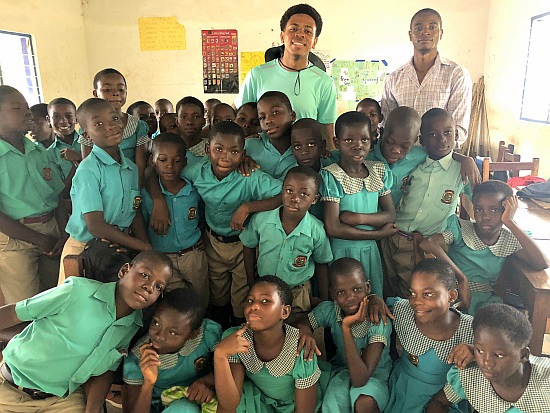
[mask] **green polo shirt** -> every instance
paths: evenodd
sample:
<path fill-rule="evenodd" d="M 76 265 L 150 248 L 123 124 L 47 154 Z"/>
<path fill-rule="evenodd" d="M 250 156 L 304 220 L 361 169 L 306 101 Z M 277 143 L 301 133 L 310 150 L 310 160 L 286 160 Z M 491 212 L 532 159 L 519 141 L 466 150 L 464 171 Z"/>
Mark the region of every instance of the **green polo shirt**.
<path fill-rule="evenodd" d="M 226 236 L 238 235 L 239 231 L 231 230 L 230 223 L 231 217 L 238 207 L 245 203 L 270 198 L 281 193 L 282 185 L 280 181 L 259 170 L 246 177 L 242 176 L 237 170 L 232 171 L 228 176 L 220 180 L 214 175 L 209 158 L 204 158 L 192 167 L 182 172 L 182 177 L 190 180 L 198 191 L 205 204 L 205 216 L 207 223 L 212 230 L 221 235 Z"/>
<path fill-rule="evenodd" d="M 404 158 L 390 165 L 382 154 L 379 141 L 374 145 L 374 149 L 370 151 L 366 158 L 368 160 L 375 160 L 383 162 L 391 172 L 392 178 L 391 196 L 395 206 L 399 204 L 404 189 L 407 185 L 410 173 L 419 165 L 425 161 L 427 157 L 427 152 L 423 147 L 413 146 Z"/>
<path fill-rule="evenodd" d="M 61 286 L 51 289 L 31 298 L 16 303 L 16 315 L 23 321 L 33 321 L 22 332 L 14 337 L 3 352 L 4 360 L 10 368 L 15 382 L 19 386 L 36 389 L 62 397 L 69 395 L 92 376 L 99 376 L 107 371 L 116 369 L 128 347 L 132 338 L 142 324 L 142 315 L 141 310 L 134 311 L 126 317 L 116 320 L 115 294 L 116 283 L 103 283 L 79 277 L 70 277 Z"/>
<path fill-rule="evenodd" d="M 275 148 L 265 133 L 260 133 L 260 137 L 256 138 L 246 139 L 245 144 L 246 154 L 254 159 L 254 160 L 260 167 L 262 171 L 277 179 L 283 179 L 289 169 L 296 166 L 296 160 L 293 155 L 292 150 L 290 147 L 282 154 Z"/>
<path fill-rule="evenodd" d="M 41 145 L 37 145 L 22 136 L 25 153 L 21 152 L 5 141 L 0 139 L 0 211 L 15 220 L 27 217 L 38 216 L 45 214 L 57 208 L 58 202 L 58 196 L 65 187 L 57 168 L 53 166 L 47 156 L 45 148 Z"/>
<path fill-rule="evenodd" d="M 315 263 L 323 264 L 330 263 L 333 259 L 331 248 L 324 229 L 323 223 L 308 212 L 293 231 L 287 235 L 283 228 L 280 216 L 281 207 L 273 210 L 256 213 L 240 236 L 243 245 L 250 248 L 258 248 L 258 272 L 259 276 L 274 275 L 284 280 L 291 288 L 302 284 L 314 275 Z"/>
<path fill-rule="evenodd" d="M 78 133 L 74 130 L 72 144 L 68 144 L 63 141 L 56 135 L 54 142 L 47 148 L 47 153 L 50 160 L 60 168 L 62 175 L 63 179 L 66 179 L 69 175 L 73 167 L 73 162 L 67 160 L 61 156 L 61 150 L 66 149 L 72 149 L 81 154 L 81 146 L 78 141 L 79 137 Z"/>
<path fill-rule="evenodd" d="M 440 233 L 446 228 L 447 218 L 456 212 L 460 194 L 464 192 L 471 198 L 470 183 L 465 188 L 461 176 L 461 164 L 453 159 L 452 152 L 439 160 L 428 158 L 410 175 L 400 204 L 396 211 L 397 215 L 396 223 L 399 229 L 410 233 L 416 231 L 420 232 L 423 236 L 429 236 L 435 233 Z"/>
<path fill-rule="evenodd" d="M 100 210 L 104 215 L 104 221 L 108 224 L 117 226 L 122 230 L 128 228 L 132 222 L 138 209 L 141 197 L 138 182 L 138 173 L 137 166 L 127 158 L 119 148 L 121 163 L 116 162 L 109 154 L 99 147 L 94 145 L 90 154 L 82 161 L 73 178 L 70 194 L 73 206 L 73 211 L 69 219 L 66 230 L 72 238 L 85 243 L 94 237 L 89 233 L 83 214 Z"/>

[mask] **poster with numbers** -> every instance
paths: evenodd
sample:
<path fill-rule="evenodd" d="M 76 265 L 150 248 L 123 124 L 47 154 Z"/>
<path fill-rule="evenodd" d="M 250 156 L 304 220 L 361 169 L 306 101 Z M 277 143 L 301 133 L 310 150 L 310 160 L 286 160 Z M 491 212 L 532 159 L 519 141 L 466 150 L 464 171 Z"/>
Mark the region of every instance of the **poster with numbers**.
<path fill-rule="evenodd" d="M 237 30 L 233 29 L 229 30 L 201 30 L 202 44 L 203 70 L 203 85 L 204 93 L 238 93 L 239 85 L 238 54 L 238 39 Z"/>

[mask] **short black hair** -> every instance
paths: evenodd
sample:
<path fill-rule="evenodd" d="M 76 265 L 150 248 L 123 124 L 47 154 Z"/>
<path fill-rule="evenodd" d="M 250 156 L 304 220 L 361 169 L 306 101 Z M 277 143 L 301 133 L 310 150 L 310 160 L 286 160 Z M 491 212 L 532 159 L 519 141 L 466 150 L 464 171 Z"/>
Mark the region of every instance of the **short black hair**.
<path fill-rule="evenodd" d="M 176 113 L 179 113 L 179 108 L 180 110 L 181 106 L 189 104 L 189 105 L 193 105 L 197 106 L 200 110 L 203 116 L 205 111 L 203 103 L 198 99 L 196 97 L 190 96 L 186 96 L 178 101 L 176 107 Z"/>
<path fill-rule="evenodd" d="M 324 141 L 323 137 L 321 124 L 317 120 L 310 118 L 303 118 L 298 120 L 292 125 L 291 132 L 297 130 L 306 129 L 310 131 L 310 135 L 318 142 Z"/>
<path fill-rule="evenodd" d="M 375 105 L 380 115 L 382 114 L 382 112 L 380 104 L 377 100 L 370 98 L 364 98 L 358 103 L 356 107 L 356 111 L 358 111 L 358 110 L 361 105 L 370 103 Z"/>
<path fill-rule="evenodd" d="M 441 15 L 436 10 L 429 8 L 425 8 L 418 11 L 412 16 L 410 24 L 410 28 L 412 31 L 412 25 L 413 21 L 418 15 L 423 14 L 434 14 L 438 19 L 440 28 L 443 28 Z"/>
<path fill-rule="evenodd" d="M 288 8 L 282 16 L 280 22 L 280 27 L 281 31 L 284 31 L 289 20 L 293 15 L 298 14 L 304 14 L 310 16 L 315 22 L 316 31 L 314 36 L 317 37 L 321 34 L 323 23 L 322 19 L 319 13 L 311 6 L 307 4 L 298 4 Z"/>
<path fill-rule="evenodd" d="M 169 104 L 173 106 L 171 101 L 169 99 L 163 98 L 158 99 L 155 103 L 155 105 L 160 104 Z"/>
<path fill-rule="evenodd" d="M 405 106 L 399 106 L 391 111 L 386 120 L 382 140 L 385 136 L 389 136 L 397 130 L 405 130 L 410 131 L 418 137 L 421 125 L 421 117 L 415 109 Z"/>
<path fill-rule="evenodd" d="M 262 101 L 262 100 L 271 99 L 277 99 L 285 106 L 286 106 L 289 111 L 293 111 L 292 106 L 290 101 L 288 97 L 285 93 L 278 91 L 267 91 L 269 92 L 265 92 L 258 100 L 258 103 Z"/>
<path fill-rule="evenodd" d="M 292 306 L 293 299 L 292 290 L 288 284 L 280 278 L 273 275 L 267 275 L 258 278 L 253 284 L 252 289 L 256 284 L 263 283 L 267 283 L 276 286 L 278 294 L 283 305 Z"/>
<path fill-rule="evenodd" d="M 227 135 L 233 135 L 239 137 L 239 143 L 244 149 L 245 136 L 244 132 L 240 125 L 232 121 L 221 121 L 212 126 L 210 133 L 208 137 L 208 142 L 210 143 L 216 135 L 220 134 Z"/>
<path fill-rule="evenodd" d="M 216 105 L 222 103 L 220 100 L 221 99 L 214 98 L 210 98 L 206 100 L 205 103 L 214 104 Z"/>
<path fill-rule="evenodd" d="M 485 328 L 498 330 L 502 332 L 515 344 L 523 347 L 528 345 L 531 339 L 533 332 L 532 327 L 526 315 L 520 311 L 506 304 L 495 303 L 489 304 L 476 311 L 473 321 L 472 326 L 474 334 L 481 328 Z"/>
<path fill-rule="evenodd" d="M 78 108 L 76 112 L 77 120 L 83 130 L 86 131 L 87 126 L 86 123 L 86 118 L 89 112 L 108 108 L 112 109 L 111 103 L 103 99 L 99 98 L 89 98 L 82 103 Z"/>
<path fill-rule="evenodd" d="M 126 112 L 131 115 L 134 115 L 134 110 L 141 106 L 147 106 L 152 108 L 152 106 L 150 104 L 146 102 L 141 100 L 142 101 L 137 101 L 128 106 Z"/>
<path fill-rule="evenodd" d="M 48 105 L 44 103 L 40 103 L 34 105 L 29 108 L 33 116 L 36 116 L 45 119 L 48 115 Z"/>
<path fill-rule="evenodd" d="M 107 68 L 102 70 L 97 73 L 96 74 L 93 79 L 93 90 L 97 89 L 99 80 L 102 76 L 106 76 L 112 74 L 120 75 L 121 76 L 123 80 L 125 85 L 127 84 L 125 78 L 122 74 L 122 73 L 117 70 L 113 68 Z"/>
<path fill-rule="evenodd" d="M 445 109 L 439 108 L 433 108 L 424 113 L 424 114 L 421 119 L 421 130 L 425 127 L 425 123 L 432 120 L 432 119 L 441 118 L 449 118 L 453 121 L 453 125 L 455 124 L 453 119 L 451 115 Z"/>
<path fill-rule="evenodd" d="M 370 119 L 364 114 L 360 112 L 354 111 L 351 111 L 341 114 L 336 121 L 335 126 L 335 135 L 338 140 L 343 133 L 344 127 L 348 127 L 358 125 L 364 125 L 368 126 L 367 130 L 370 138 L 370 134 L 371 124 Z"/>
<path fill-rule="evenodd" d="M 236 117 L 240 111 L 245 107 L 249 107 L 253 110 L 257 112 L 257 103 L 255 102 L 248 102 L 241 105 L 236 112 Z"/>
<path fill-rule="evenodd" d="M 317 194 L 319 193 L 319 189 L 322 184 L 322 179 L 319 173 L 309 167 L 305 166 L 296 166 L 288 170 L 283 181 L 283 185 L 290 176 L 297 175 L 303 175 L 313 180 L 314 182 L 316 193 Z"/>
<path fill-rule="evenodd" d="M 475 204 L 476 199 L 480 196 L 486 194 L 495 194 L 502 195 L 502 201 L 509 197 L 513 195 L 513 191 L 511 187 L 507 183 L 497 180 L 489 180 L 475 186 L 473 190 L 472 202 Z"/>
<path fill-rule="evenodd" d="M 0 85 L 0 104 L 2 104 L 7 96 L 8 96 L 15 92 L 20 93 L 19 90 L 13 87 L 6 85 Z"/>
<path fill-rule="evenodd" d="M 188 317 L 191 330 L 198 330 L 202 324 L 206 311 L 205 307 L 197 293 L 192 286 L 185 288 L 178 288 L 163 294 L 163 296 L 159 301 L 158 309 L 165 307 L 171 308 Z"/>
<path fill-rule="evenodd" d="M 229 104 L 225 103 L 220 103 L 215 105 L 212 111 L 212 118 L 216 112 L 217 111 L 224 108 L 227 109 L 229 109 L 233 114 L 233 116 L 236 116 L 235 110 Z"/>
<path fill-rule="evenodd" d="M 184 140 L 180 136 L 173 133 L 167 132 L 163 132 L 156 136 L 152 141 L 151 148 L 151 152 L 154 154 L 158 150 L 158 146 L 164 143 L 169 143 L 177 145 L 178 151 L 181 155 L 185 156 L 187 148 Z"/>
<path fill-rule="evenodd" d="M 356 259 L 349 257 L 343 257 L 338 259 L 337 259 L 330 264 L 328 270 L 328 276 L 329 286 L 332 287 L 338 277 L 343 276 L 349 275 L 356 271 L 362 275 L 365 280 L 369 280 L 366 275 L 364 267 L 362 263 Z"/>
<path fill-rule="evenodd" d="M 62 97 L 58 97 L 60 98 L 56 98 L 49 102 L 47 106 L 48 113 L 51 110 L 54 105 L 67 105 L 72 106 L 76 113 L 76 106 L 74 102 L 69 99 Z"/>
<path fill-rule="evenodd" d="M 457 282 L 455 273 L 452 267 L 446 262 L 440 259 L 434 258 L 428 258 L 419 262 L 415 267 L 412 273 L 413 275 L 420 272 L 433 275 L 443 284 L 448 291 L 450 291 L 457 288 Z"/>
<path fill-rule="evenodd" d="M 171 259 L 165 254 L 161 252 L 150 250 L 146 251 L 142 251 L 132 259 L 130 263 L 133 265 L 142 262 L 149 261 L 155 261 L 159 263 L 163 264 L 169 268 L 171 276 L 173 274 L 174 270 L 173 264 Z"/>

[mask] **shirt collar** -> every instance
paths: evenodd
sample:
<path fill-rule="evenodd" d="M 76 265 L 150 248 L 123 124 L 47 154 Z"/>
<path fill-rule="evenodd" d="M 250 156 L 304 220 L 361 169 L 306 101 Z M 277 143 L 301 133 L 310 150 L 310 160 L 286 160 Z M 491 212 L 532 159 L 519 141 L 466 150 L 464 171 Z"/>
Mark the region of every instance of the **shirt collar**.
<path fill-rule="evenodd" d="M 116 318 L 116 306 L 114 296 L 115 298 L 117 283 L 113 282 L 108 283 L 102 283 L 93 295 L 94 298 L 105 303 L 109 312 L 115 320 Z M 121 325 L 128 326 L 132 324 L 135 324 L 142 327 L 142 314 L 141 310 L 133 310 L 129 315 L 116 320 L 116 324 Z"/>
<path fill-rule="evenodd" d="M 164 195 L 175 197 L 185 196 L 189 195 L 192 189 L 190 181 L 183 177 L 181 177 L 186 183 L 186 185 L 178 191 L 179 192 L 175 195 L 171 192 L 165 189 L 159 177 L 159 183 L 161 190 Z"/>
<path fill-rule="evenodd" d="M 498 240 L 494 245 L 487 245 L 480 239 L 475 230 L 474 223 L 470 221 L 459 219 L 459 221 L 462 231 L 462 237 L 465 244 L 471 249 L 476 251 L 480 251 L 488 248 L 492 254 L 498 257 L 504 258 L 516 252 L 521 246 L 517 240 L 509 230 L 505 228 L 501 228 Z"/>
<path fill-rule="evenodd" d="M 23 137 L 24 141 L 24 146 L 25 154 L 23 154 L 13 146 L 9 143 L 1 139 L 0 140 L 0 156 L 7 154 L 9 152 L 13 152 L 19 155 L 21 155 L 25 156 L 29 151 L 34 150 L 39 150 L 37 145 L 25 137 Z"/>
<path fill-rule="evenodd" d="M 201 141 L 194 145 L 189 148 L 188 149 L 189 152 L 198 157 L 202 157 L 206 155 L 205 150 L 205 144 L 207 143 L 207 139 L 201 139 Z"/>
<path fill-rule="evenodd" d="M 453 151 L 451 149 L 451 152 L 442 158 L 438 160 L 434 160 L 427 156 L 424 166 L 434 166 L 438 163 L 443 169 L 448 170 L 452 164 L 453 160 L 452 155 L 453 155 Z"/>
<path fill-rule="evenodd" d="M 311 236 L 311 215 L 307 210 L 306 213 L 302 219 L 296 227 L 288 236 L 296 236 L 299 234 L 303 234 L 307 236 Z M 271 212 L 266 220 L 266 224 L 272 224 L 276 226 L 284 232 L 280 216 L 280 212 L 284 206 L 281 206 L 271 211 Z"/>
<path fill-rule="evenodd" d="M 358 338 L 362 338 L 367 336 L 370 327 L 370 323 L 367 319 L 362 322 L 357 324 L 352 325 L 351 330 L 353 337 Z M 343 316 L 341 308 L 334 301 L 334 311 L 336 315 L 336 321 L 341 324 L 342 322 Z"/>
<path fill-rule="evenodd" d="M 55 134 L 54 135 L 55 137 L 54 141 L 51 146 L 55 147 L 58 145 L 58 141 L 60 146 L 71 146 L 78 140 L 79 136 L 78 132 L 76 131 L 77 130 L 73 131 L 73 137 L 71 145 L 66 143 L 60 139 L 59 135 Z"/>
<path fill-rule="evenodd" d="M 118 164 L 113 157 L 104 150 L 96 145 L 94 145 L 91 152 L 103 163 L 107 165 L 111 165 Z M 118 149 L 119 154 L 121 161 L 120 166 L 123 168 L 129 169 L 130 167 L 127 160 L 123 154 L 119 147 Z"/>
<path fill-rule="evenodd" d="M 275 148 L 273 144 L 270 140 L 267 134 L 263 132 L 259 132 L 259 136 L 264 146 L 264 147 L 269 148 L 274 151 L 278 153 L 280 152 Z M 290 146 L 281 157 L 284 157 L 293 156 L 292 149 Z"/>

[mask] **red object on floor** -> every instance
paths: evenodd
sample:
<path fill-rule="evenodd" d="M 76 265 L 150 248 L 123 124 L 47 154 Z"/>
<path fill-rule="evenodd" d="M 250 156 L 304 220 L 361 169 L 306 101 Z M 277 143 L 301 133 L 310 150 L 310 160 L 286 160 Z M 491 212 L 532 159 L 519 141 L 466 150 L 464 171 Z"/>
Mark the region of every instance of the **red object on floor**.
<path fill-rule="evenodd" d="M 513 177 L 508 180 L 508 184 L 513 188 L 517 188 L 519 186 L 526 186 L 534 183 L 538 183 L 547 182 L 545 181 L 547 180 L 537 176 L 528 175 L 528 176 L 517 177 Z"/>

